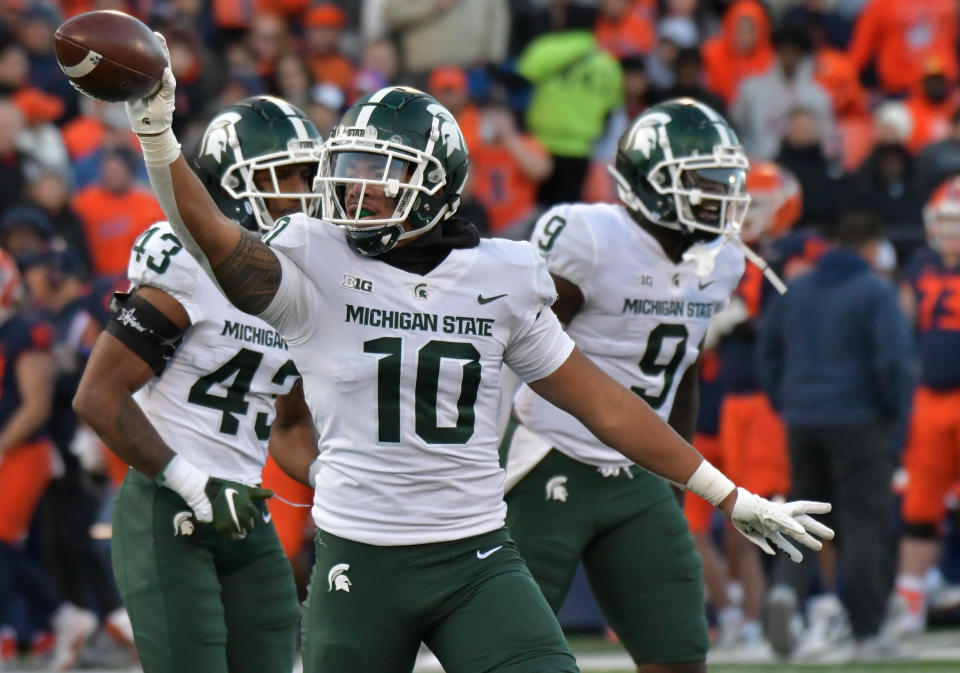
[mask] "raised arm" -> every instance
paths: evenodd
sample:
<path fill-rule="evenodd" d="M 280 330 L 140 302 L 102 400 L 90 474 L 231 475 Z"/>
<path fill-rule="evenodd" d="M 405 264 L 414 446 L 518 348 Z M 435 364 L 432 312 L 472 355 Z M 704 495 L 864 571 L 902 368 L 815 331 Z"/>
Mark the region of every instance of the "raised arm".
<path fill-rule="evenodd" d="M 255 236 L 222 214 L 180 152 L 180 146 L 171 129 L 176 82 L 169 67 L 164 72 L 163 83 L 158 92 L 147 98 L 126 103 L 128 118 L 141 143 L 145 162 L 152 187 L 168 220 L 185 246 L 233 304 L 247 313 L 259 314 L 267 307 L 279 288 L 281 268 L 275 254 Z"/>

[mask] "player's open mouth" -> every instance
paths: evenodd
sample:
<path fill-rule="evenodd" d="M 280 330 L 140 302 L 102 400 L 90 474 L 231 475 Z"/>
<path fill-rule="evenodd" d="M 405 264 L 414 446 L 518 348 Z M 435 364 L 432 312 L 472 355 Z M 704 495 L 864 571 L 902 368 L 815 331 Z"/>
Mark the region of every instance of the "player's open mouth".
<path fill-rule="evenodd" d="M 377 216 L 376 212 L 367 208 L 361 208 L 358 215 L 356 204 L 347 205 L 347 214 L 350 219 L 363 219 Z"/>
<path fill-rule="evenodd" d="M 698 205 L 691 208 L 693 212 L 695 219 L 699 222 L 706 224 L 718 224 L 720 218 L 721 204 L 719 200 L 709 199 Z"/>

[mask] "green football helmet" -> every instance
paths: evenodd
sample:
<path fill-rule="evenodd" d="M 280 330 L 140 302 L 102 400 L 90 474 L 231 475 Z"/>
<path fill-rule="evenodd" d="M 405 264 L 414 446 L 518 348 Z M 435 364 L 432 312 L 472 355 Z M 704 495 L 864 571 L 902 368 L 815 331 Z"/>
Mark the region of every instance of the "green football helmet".
<path fill-rule="evenodd" d="M 619 140 L 615 165 L 608 167 L 615 180 L 618 197 L 626 207 L 653 222 L 699 240 L 739 233 L 751 198 L 744 187 L 748 161 L 735 133 L 722 116 L 706 105 L 687 97 L 667 101 L 650 107 L 634 120 Z"/>
<path fill-rule="evenodd" d="M 209 123 L 199 144 L 194 162 L 196 172 L 221 211 L 228 217 L 250 230 L 263 232 L 272 228 L 274 221 L 267 208 L 265 198 L 299 199 L 302 212 L 315 216 L 319 205 L 319 197 L 311 192 L 282 192 L 279 185 L 277 169 L 292 164 L 302 164 L 309 173 L 306 180 L 308 189 L 316 173 L 322 141 L 314 124 L 302 111 L 281 99 L 269 96 L 255 96 L 226 107 Z M 253 174 L 258 171 L 268 171 L 259 178 L 270 177 L 265 188 L 258 187 Z"/>
<path fill-rule="evenodd" d="M 322 218 L 345 229 L 348 242 L 357 253 L 366 256 L 380 255 L 393 247 L 400 241 L 423 234 L 457 211 L 467 174 L 468 152 L 462 133 L 452 114 L 432 97 L 418 90 L 406 87 L 387 87 L 360 99 L 347 111 L 324 145 L 314 188 L 322 197 Z M 373 212 L 363 204 L 371 187 L 396 202 L 392 213 L 383 217 L 371 217 Z"/>

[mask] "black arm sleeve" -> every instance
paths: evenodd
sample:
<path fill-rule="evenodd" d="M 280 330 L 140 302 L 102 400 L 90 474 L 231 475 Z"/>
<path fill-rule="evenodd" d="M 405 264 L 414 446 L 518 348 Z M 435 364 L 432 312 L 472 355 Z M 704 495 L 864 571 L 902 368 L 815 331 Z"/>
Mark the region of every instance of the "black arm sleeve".
<path fill-rule="evenodd" d="M 151 367 L 155 375 L 160 375 L 181 341 L 186 328 L 182 329 L 146 300 L 135 294 L 127 297 L 108 323 L 105 330 L 119 340 Z"/>

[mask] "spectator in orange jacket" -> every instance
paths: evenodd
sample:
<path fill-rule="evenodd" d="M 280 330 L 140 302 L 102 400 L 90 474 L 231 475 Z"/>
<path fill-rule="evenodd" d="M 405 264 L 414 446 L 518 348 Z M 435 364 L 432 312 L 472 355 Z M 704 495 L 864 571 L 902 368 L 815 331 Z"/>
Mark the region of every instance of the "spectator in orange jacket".
<path fill-rule="evenodd" d="M 943 65 L 937 58 L 926 64 L 924 74 L 905 104 L 912 120 L 912 129 L 906 145 L 910 152 L 915 154 L 928 144 L 944 139 L 950 133 L 950 120 L 958 105 L 958 98 L 956 88 L 946 77 Z"/>
<path fill-rule="evenodd" d="M 134 172 L 137 159 L 132 151 L 123 146 L 109 149 L 102 160 L 101 183 L 84 189 L 75 196 L 72 206 L 83 222 L 91 256 L 93 274 L 111 275 L 125 272 L 131 247 L 138 236 L 148 225 L 166 219 L 152 192 L 134 184 Z"/>
<path fill-rule="evenodd" d="M 722 98 L 728 105 L 734 99 L 741 80 L 748 76 L 760 74 L 769 69 L 774 61 L 774 53 L 770 39 L 770 22 L 763 5 L 756 0 L 736 0 L 725 13 L 721 32 L 704 44 L 702 52 L 704 59 L 707 87 Z"/>
<path fill-rule="evenodd" d="M 945 74 L 949 80 L 956 81 L 958 73 L 957 43 L 959 15 L 955 0 L 870 0 L 857 19 L 848 53 L 858 71 L 874 61 L 881 88 L 890 93 L 904 93 L 910 91 L 922 76 L 925 65 L 931 58 L 939 58 L 943 64 Z"/>
<path fill-rule="evenodd" d="M 331 83 L 345 90 L 352 84 L 355 71 L 353 64 L 339 49 L 339 41 L 342 30 L 346 23 L 346 16 L 343 10 L 332 4 L 322 4 L 315 7 L 306 14 L 304 22 L 305 28 L 306 59 L 315 81 Z"/>
<path fill-rule="evenodd" d="M 603 0 L 600 4 L 600 11 L 594 31 L 598 44 L 619 59 L 625 56 L 650 53 L 656 42 L 656 0 Z"/>

